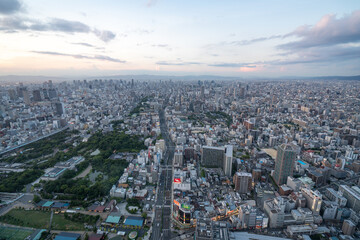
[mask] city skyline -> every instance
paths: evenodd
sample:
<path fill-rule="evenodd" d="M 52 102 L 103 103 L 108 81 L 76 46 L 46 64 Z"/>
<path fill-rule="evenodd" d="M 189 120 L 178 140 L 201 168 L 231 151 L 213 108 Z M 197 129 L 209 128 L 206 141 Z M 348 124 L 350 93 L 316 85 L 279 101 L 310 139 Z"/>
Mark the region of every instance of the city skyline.
<path fill-rule="evenodd" d="M 182 75 L 215 75 L 241 77 L 258 77 L 349 75 L 359 75 L 360 53 L 359 47 L 360 35 L 360 1 L 318 1 L 314 3 L 309 1 L 297 2 L 277 1 L 273 2 L 201 1 L 192 2 L 188 1 L 177 2 L 155 1 L 94 1 L 90 3 L 83 1 L 54 1 L 50 3 L 38 0 L 31 1 L 5 0 L 0 2 L 0 49 L 2 53 L 0 59 L 0 75 L 25 75 L 80 76 L 126 74 Z"/>

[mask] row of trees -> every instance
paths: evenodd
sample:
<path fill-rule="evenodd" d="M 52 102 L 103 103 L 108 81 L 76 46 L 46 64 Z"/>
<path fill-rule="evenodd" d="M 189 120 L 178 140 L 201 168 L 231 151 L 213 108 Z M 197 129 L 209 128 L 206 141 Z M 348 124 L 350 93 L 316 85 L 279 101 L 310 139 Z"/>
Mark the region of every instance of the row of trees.
<path fill-rule="evenodd" d="M 101 172 L 102 175 L 107 177 L 96 178 L 95 183 L 86 178 L 74 180 L 73 178 L 78 172 L 67 170 L 58 180 L 46 182 L 43 195 L 54 193 L 61 193 L 67 195 L 65 196 L 58 195 L 60 198 L 72 200 L 72 204 L 78 204 L 84 206 L 86 206 L 85 202 L 80 202 L 85 199 L 90 200 L 100 198 L 108 194 L 110 189 L 118 180 L 122 174 L 124 169 L 129 164 L 124 160 L 113 160 L 109 158 L 113 152 L 123 152 L 132 151 L 137 152 L 145 148 L 143 143 L 138 136 L 130 136 L 122 132 L 115 131 L 105 134 L 98 132 L 91 136 L 88 140 L 88 142 L 77 146 L 82 149 L 84 148 L 92 151 L 95 149 L 100 149 L 100 154 L 94 156 L 86 155 L 86 160 L 77 166 L 79 170 L 84 169 L 90 164 L 92 165 L 93 171 Z"/>
<path fill-rule="evenodd" d="M 15 156 L 7 157 L 9 158 L 4 159 L 4 161 L 9 162 L 25 162 L 25 161 L 41 157 L 47 155 L 52 154 L 54 150 L 54 146 L 61 150 L 68 148 L 71 144 L 69 143 L 65 143 L 65 141 L 71 134 L 75 134 L 79 131 L 75 130 L 73 131 L 66 130 L 68 131 L 63 131 L 48 137 L 27 145 L 21 149 L 23 153 L 20 153 Z"/>
<path fill-rule="evenodd" d="M 96 223 L 100 217 L 99 215 L 94 216 L 92 215 L 87 215 L 79 213 L 71 214 L 69 214 L 65 213 L 64 215 L 65 219 L 71 220 L 71 221 L 84 223 L 91 224 L 96 224 Z"/>
<path fill-rule="evenodd" d="M 22 172 L 15 172 L 9 173 L 7 177 L 5 178 L 0 179 L 0 192 L 18 192 L 22 190 L 26 184 L 30 183 L 34 181 L 38 178 L 45 173 L 41 170 L 33 169 L 28 169 Z"/>

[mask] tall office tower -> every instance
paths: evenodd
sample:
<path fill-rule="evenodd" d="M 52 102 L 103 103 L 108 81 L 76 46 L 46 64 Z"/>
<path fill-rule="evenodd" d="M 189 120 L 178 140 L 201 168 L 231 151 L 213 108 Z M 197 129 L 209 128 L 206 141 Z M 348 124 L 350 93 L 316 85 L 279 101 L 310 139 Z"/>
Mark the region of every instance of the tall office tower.
<path fill-rule="evenodd" d="M 202 157 L 201 162 L 203 166 L 207 167 L 211 167 L 222 168 L 226 176 L 231 176 L 232 172 L 233 149 L 233 148 L 234 147 L 231 145 L 227 145 L 223 147 L 203 146 L 202 151 Z"/>
<path fill-rule="evenodd" d="M 29 92 L 25 89 L 23 89 L 22 92 L 23 97 L 25 104 L 29 105 L 31 103 L 30 98 Z"/>
<path fill-rule="evenodd" d="M 203 146 L 202 159 L 202 165 L 204 165 L 206 167 L 217 167 L 222 168 L 223 166 L 223 161 L 224 157 L 225 149 L 224 147 L 217 147 L 207 146 Z"/>
<path fill-rule="evenodd" d="M 17 96 L 22 98 L 23 97 L 22 88 L 19 86 L 17 86 L 16 89 Z"/>
<path fill-rule="evenodd" d="M 8 93 L 10 100 L 16 100 L 17 99 L 17 95 L 15 90 L 14 89 L 10 89 L 9 88 Z"/>
<path fill-rule="evenodd" d="M 251 173 L 241 172 L 236 172 L 233 177 L 233 182 L 235 186 L 235 191 L 236 191 L 243 194 L 244 193 L 248 193 L 251 189 L 252 179 L 252 175 Z"/>
<path fill-rule="evenodd" d="M 181 152 L 175 152 L 174 155 L 174 166 L 177 167 L 182 167 L 183 163 L 183 153 Z"/>
<path fill-rule="evenodd" d="M 33 100 L 37 102 L 38 102 L 42 100 L 41 97 L 40 90 L 33 90 Z"/>
<path fill-rule="evenodd" d="M 49 98 L 52 99 L 57 97 L 57 93 L 55 89 L 49 89 L 48 92 Z"/>
<path fill-rule="evenodd" d="M 232 173 L 232 169 L 233 151 L 233 146 L 231 145 L 226 145 L 225 148 L 225 152 L 223 166 L 224 173 L 225 175 L 230 177 Z"/>
<path fill-rule="evenodd" d="M 203 84 L 201 87 L 201 98 L 204 99 L 205 97 L 205 87 Z"/>
<path fill-rule="evenodd" d="M 244 87 L 240 87 L 239 96 L 239 98 L 243 99 L 244 97 L 245 99 L 245 88 Z"/>
<path fill-rule="evenodd" d="M 44 88 L 43 87 L 42 92 L 45 100 L 46 98 L 48 101 L 49 98 L 48 93 L 46 88 Z"/>
<path fill-rule="evenodd" d="M 273 175 L 273 177 L 275 181 L 279 186 L 286 183 L 287 179 L 288 176 L 292 176 L 293 174 L 294 165 L 296 156 L 296 149 L 294 145 L 290 144 L 283 144 L 278 147 L 276 160 L 275 163 L 275 169 Z"/>
<path fill-rule="evenodd" d="M 61 115 L 65 113 L 65 112 L 64 108 L 63 103 L 59 102 L 56 102 L 55 105 L 55 110 L 57 115 Z"/>
<path fill-rule="evenodd" d="M 184 150 L 183 152 L 183 147 L 181 146 L 177 146 L 175 150 L 174 157 L 174 166 L 177 167 L 182 167 L 183 165 L 183 160 L 184 156 L 183 154 Z"/>

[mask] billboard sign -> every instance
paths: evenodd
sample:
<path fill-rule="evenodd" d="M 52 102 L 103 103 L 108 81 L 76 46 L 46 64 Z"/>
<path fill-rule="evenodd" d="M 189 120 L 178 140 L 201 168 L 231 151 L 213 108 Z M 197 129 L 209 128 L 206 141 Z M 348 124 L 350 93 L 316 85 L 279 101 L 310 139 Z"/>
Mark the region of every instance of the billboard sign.
<path fill-rule="evenodd" d="M 192 209 L 190 208 L 192 207 L 186 204 L 181 204 L 181 208 L 188 210 Z"/>

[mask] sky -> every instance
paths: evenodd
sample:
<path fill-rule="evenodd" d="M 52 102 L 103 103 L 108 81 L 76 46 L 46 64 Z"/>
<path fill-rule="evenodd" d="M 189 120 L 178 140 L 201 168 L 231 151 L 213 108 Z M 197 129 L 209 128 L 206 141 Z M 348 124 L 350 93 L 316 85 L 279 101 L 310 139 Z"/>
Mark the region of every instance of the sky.
<path fill-rule="evenodd" d="M 187 75 L 216 75 L 242 77 L 260 77 L 360 75 L 360 0 L 337 1 L 259 0 L 131 0 L 0 0 L 0 75 L 92 76 L 102 76 L 128 74 Z"/>

